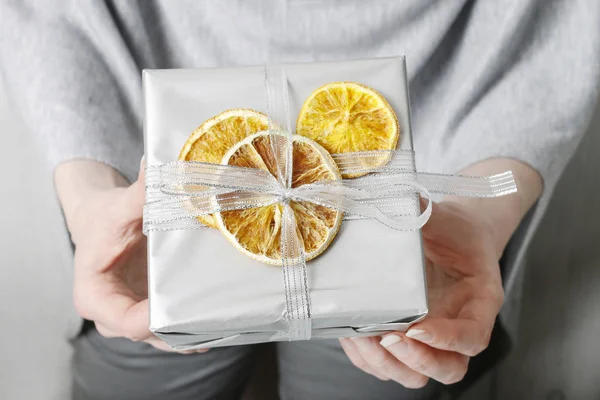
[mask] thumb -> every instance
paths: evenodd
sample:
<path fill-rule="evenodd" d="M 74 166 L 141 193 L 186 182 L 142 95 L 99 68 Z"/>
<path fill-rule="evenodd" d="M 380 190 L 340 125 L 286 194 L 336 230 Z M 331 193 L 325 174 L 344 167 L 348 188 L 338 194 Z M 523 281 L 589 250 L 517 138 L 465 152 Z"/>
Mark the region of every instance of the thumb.
<path fill-rule="evenodd" d="M 134 341 L 141 341 L 153 336 L 149 330 L 149 308 L 148 299 L 137 301 L 133 298 L 121 293 L 116 292 L 104 294 L 101 298 L 103 302 L 96 307 L 93 319 L 107 327 L 118 335 Z"/>
<path fill-rule="evenodd" d="M 145 157 L 143 156 L 140 162 L 140 168 L 137 180 L 131 184 L 128 188 L 125 189 L 122 207 L 126 217 L 132 220 L 141 220 L 143 215 L 143 208 L 145 201 L 145 172 L 146 166 L 145 161 Z"/>

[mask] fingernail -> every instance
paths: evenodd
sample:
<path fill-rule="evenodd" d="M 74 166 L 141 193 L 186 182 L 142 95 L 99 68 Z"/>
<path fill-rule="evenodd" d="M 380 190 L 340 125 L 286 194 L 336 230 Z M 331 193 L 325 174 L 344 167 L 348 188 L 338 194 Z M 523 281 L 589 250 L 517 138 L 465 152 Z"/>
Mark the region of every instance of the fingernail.
<path fill-rule="evenodd" d="M 407 351 L 408 347 L 407 343 L 403 339 L 400 335 L 387 335 L 380 341 L 380 345 L 385 348 L 389 350 L 396 355 L 403 355 Z"/>
<path fill-rule="evenodd" d="M 433 339 L 433 335 L 430 333 L 424 330 L 420 329 L 410 329 L 406 334 L 407 337 L 423 342 L 429 342 Z"/>
<path fill-rule="evenodd" d="M 397 335 L 389 335 L 385 337 L 380 341 L 380 345 L 386 348 L 394 344 L 402 341 L 401 337 Z"/>

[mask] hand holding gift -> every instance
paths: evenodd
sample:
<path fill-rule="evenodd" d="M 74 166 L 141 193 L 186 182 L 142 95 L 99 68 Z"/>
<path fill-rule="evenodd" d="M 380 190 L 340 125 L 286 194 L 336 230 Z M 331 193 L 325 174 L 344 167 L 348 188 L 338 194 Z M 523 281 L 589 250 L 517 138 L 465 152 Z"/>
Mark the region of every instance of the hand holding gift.
<path fill-rule="evenodd" d="M 371 336 L 404 329 L 426 313 L 419 229 L 429 217 L 430 203 L 420 216 L 415 198 L 421 187 L 436 192 L 492 197 L 515 192 L 511 173 L 485 178 L 463 177 L 415 173 L 404 90 L 393 92 L 391 103 L 374 90 L 355 82 L 327 83 L 305 97 L 297 117 L 296 133 L 278 119 L 250 109 L 232 108 L 209 119 L 179 142 L 179 162 L 173 162 L 171 142 L 177 147 L 177 140 L 162 141 L 163 133 L 172 133 L 171 120 L 160 128 L 151 120 L 148 176 L 144 225 L 149 233 L 150 281 L 153 332 L 179 351 L 192 351 L 213 346 L 314 337 Z M 145 279 L 145 262 L 130 261 L 146 244 L 139 236 L 139 213 L 116 213 L 119 218 L 109 215 L 102 221 L 113 228 L 98 230 L 97 242 L 116 240 L 114 251 L 85 264 L 75 287 L 79 310 L 96 322 L 103 335 L 124 336 L 137 340 L 148 340 L 147 319 L 148 312 L 145 287 L 132 287 L 131 280 Z M 465 358 L 460 356 L 441 361 L 439 369 L 420 370 L 421 364 L 410 366 L 410 359 L 404 360 L 415 378 L 429 376 L 446 382 L 460 376 Z M 299 239 L 300 258 L 285 256 L 284 234 L 287 219 L 288 233 Z M 282 185 L 281 167 L 292 159 L 288 186 Z M 111 298 L 111 311 L 89 298 Z M 281 137 L 291 157 L 282 157 L 277 144 Z M 449 293 L 444 286 L 431 283 L 433 293 Z M 124 191 L 139 194 L 139 181 Z M 165 114 L 168 98 L 153 115 Z M 396 347 L 400 342 L 391 336 L 384 343 Z M 390 104 L 401 105 L 399 120 Z M 194 228 L 213 227 L 186 234 L 188 225 Z M 384 378 L 381 372 L 368 366 L 364 369 Z M 342 224 L 341 241 L 332 242 Z M 393 82 L 398 76 L 396 68 L 388 76 Z M 174 107 L 173 116 L 187 116 Z M 254 261 L 284 266 L 274 268 Z M 288 292 L 290 283 L 301 285 Z M 168 347 L 152 338 L 153 345 Z M 387 368 L 385 373 L 394 375 L 398 372 Z M 263 109 L 251 100 L 249 106 Z M 231 244 L 246 256 L 231 250 Z M 285 293 L 280 277 L 283 269 Z M 425 327 L 429 319 L 415 325 Z M 381 61 L 397 67 L 398 62 Z M 304 307 L 298 308 L 297 301 L 304 301 Z M 369 338 L 356 344 L 373 342 Z M 268 203 L 255 202 L 265 197 Z M 110 233 L 102 240 L 102 231 Z M 355 220 L 342 223 L 342 218 Z"/>
<path fill-rule="evenodd" d="M 503 291 L 496 251 L 489 221 L 458 203 L 444 202 L 435 204 L 430 220 L 423 228 L 423 234 L 427 273 L 429 310 L 427 318 L 411 327 L 406 333 L 396 332 L 379 337 L 341 339 L 342 346 L 354 364 L 365 371 L 383 379 L 391 379 L 411 388 L 424 387 L 429 377 L 446 384 L 459 382 L 466 372 L 470 357 L 477 355 L 487 347 L 495 320 L 503 301 Z"/>
<path fill-rule="evenodd" d="M 144 190 L 144 170 L 143 164 L 137 181 L 127 187 L 95 188 L 91 194 L 66 216 L 75 247 L 74 292 L 74 304 L 79 314 L 84 318 L 94 322 L 99 333 L 106 337 L 124 337 L 134 341 L 144 341 L 161 350 L 174 351 L 171 347 L 153 335 L 148 328 L 149 318 L 147 287 L 147 272 L 146 239 L 142 232 L 142 212 L 145 199 Z M 104 170 L 111 170 L 107 166 L 89 161 L 78 161 L 72 167 L 94 170 L 96 176 L 101 175 Z"/>

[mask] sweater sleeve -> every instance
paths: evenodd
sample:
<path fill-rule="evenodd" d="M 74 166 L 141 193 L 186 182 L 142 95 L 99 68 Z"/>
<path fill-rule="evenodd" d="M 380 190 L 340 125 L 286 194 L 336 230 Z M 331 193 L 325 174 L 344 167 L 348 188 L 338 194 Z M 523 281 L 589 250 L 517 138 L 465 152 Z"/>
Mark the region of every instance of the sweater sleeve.
<path fill-rule="evenodd" d="M 587 128 L 597 100 L 600 75 L 600 2 L 563 0 L 541 1 L 499 0 L 486 2 L 476 2 L 461 18 L 469 19 L 463 32 L 455 33 L 459 38 L 451 54 L 438 55 L 437 67 L 442 71 L 441 76 L 432 73 L 432 80 L 422 81 L 433 93 L 427 115 L 440 116 L 434 120 L 425 121 L 422 128 L 435 132 L 433 141 L 420 144 L 430 148 L 423 167 L 453 173 L 481 160 L 497 157 L 514 158 L 530 165 L 539 172 L 544 182 L 545 195 L 549 195 Z"/>
<path fill-rule="evenodd" d="M 0 3 L 0 13 L 3 17 L 0 26 L 0 68 L 8 90 L 8 94 L 33 134 L 34 139 L 52 168 L 63 161 L 79 158 L 92 159 L 112 166 L 130 180 L 136 176 L 142 151 L 142 135 L 140 119 L 141 87 L 140 74 L 104 2 L 84 2 L 74 1 L 40 2 L 29 0 L 5 0 Z"/>

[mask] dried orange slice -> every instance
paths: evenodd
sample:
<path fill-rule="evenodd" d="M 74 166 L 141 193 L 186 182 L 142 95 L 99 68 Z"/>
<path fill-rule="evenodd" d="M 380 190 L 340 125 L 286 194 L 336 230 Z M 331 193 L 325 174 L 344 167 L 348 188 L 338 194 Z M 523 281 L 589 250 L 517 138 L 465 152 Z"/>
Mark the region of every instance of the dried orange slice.
<path fill-rule="evenodd" d="M 218 227 L 237 249 L 256 260 L 273 265 L 281 265 L 281 224 L 283 207 L 280 203 L 273 205 L 242 210 L 224 211 L 214 214 Z M 339 229 L 342 219 L 342 212 L 312 203 L 301 201 L 290 201 L 290 205 L 294 213 L 298 228 L 297 235 L 304 244 L 306 260 L 314 259 L 329 246 Z M 293 162 L 292 187 L 297 187 L 302 185 L 324 180 L 340 180 L 341 176 L 334 161 L 328 152 L 314 141 L 298 135 L 293 135 Z M 223 157 L 222 164 L 264 169 L 274 175 L 275 162 L 268 132 L 259 132 L 234 145 Z"/>
<path fill-rule="evenodd" d="M 382 150 L 391 150 L 396 148 L 400 132 L 397 118 L 392 108 L 381 94 L 366 86 L 351 82 L 337 82 L 325 85 L 313 92 L 303 105 L 299 114 L 296 133 L 314 140 L 332 154 L 351 152 Z M 343 178 L 352 178 L 363 174 L 343 174 Z M 368 165 L 374 168 L 388 161 L 380 158 L 377 165 Z"/>
<path fill-rule="evenodd" d="M 232 109 L 223 112 L 214 117 L 209 119 L 197 128 L 192 133 L 184 145 L 179 155 L 179 161 L 193 161 L 220 164 L 222 159 L 225 154 L 233 145 L 254 133 L 268 129 L 268 120 L 266 115 L 250 109 Z M 216 227 L 214 219 L 211 215 L 197 217 L 200 221 L 209 226 Z"/>

